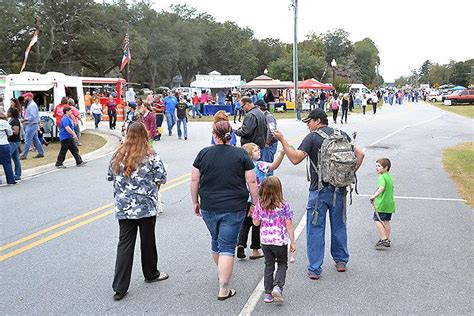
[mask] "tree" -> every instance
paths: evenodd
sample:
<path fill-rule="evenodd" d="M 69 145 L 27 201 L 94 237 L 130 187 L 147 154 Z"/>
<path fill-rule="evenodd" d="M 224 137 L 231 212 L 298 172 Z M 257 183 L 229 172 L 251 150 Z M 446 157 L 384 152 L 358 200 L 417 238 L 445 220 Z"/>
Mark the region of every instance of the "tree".
<path fill-rule="evenodd" d="M 326 63 L 323 58 L 314 56 L 305 51 L 299 51 L 298 53 L 299 65 L 298 69 L 299 75 L 299 80 L 314 78 L 321 78 L 323 75 Z M 286 54 L 277 60 L 273 62 L 269 66 L 269 75 L 272 77 L 277 78 L 281 80 L 292 80 L 293 72 L 293 60 L 291 54 Z"/>
<path fill-rule="evenodd" d="M 361 41 L 355 42 L 353 52 L 355 58 L 355 62 L 360 70 L 360 79 L 364 84 L 368 85 L 375 84 L 377 79 L 376 74 L 377 76 L 375 66 L 381 61 L 378 54 L 379 52 L 374 43 L 370 38 L 366 38 Z"/>
<path fill-rule="evenodd" d="M 334 59 L 338 60 L 339 58 L 347 56 L 352 52 L 352 44 L 348 38 L 349 33 L 341 29 L 337 29 L 333 31 L 323 34 L 322 37 L 326 49 L 326 62 L 329 63 Z"/>
<path fill-rule="evenodd" d="M 419 72 L 420 76 L 420 82 L 428 82 L 429 84 L 429 74 L 431 70 L 432 64 L 430 61 L 431 60 L 426 60 L 420 68 Z"/>

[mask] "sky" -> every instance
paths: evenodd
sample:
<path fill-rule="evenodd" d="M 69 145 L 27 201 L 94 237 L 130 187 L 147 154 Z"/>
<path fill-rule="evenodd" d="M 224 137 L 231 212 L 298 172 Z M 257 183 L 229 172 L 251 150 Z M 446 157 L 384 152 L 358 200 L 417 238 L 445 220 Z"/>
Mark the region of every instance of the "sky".
<path fill-rule="evenodd" d="M 472 40 L 474 27 L 474 0 L 431 1 L 419 0 L 378 0 L 336 0 L 330 1 L 298 0 L 298 40 L 302 41 L 311 32 L 321 33 L 339 28 L 346 30 L 350 33 L 349 39 L 353 42 L 369 37 L 374 41 L 380 53 L 381 64 L 379 70 L 386 82 L 391 82 L 402 75 L 409 75 L 412 69 L 419 68 L 425 60 L 443 64 L 452 60 L 459 61 L 474 58 L 474 41 Z M 286 43 L 293 43 L 293 13 L 290 9 L 290 0 L 151 0 L 154 10 L 168 10 L 171 4 L 187 4 L 194 7 L 201 12 L 206 12 L 214 16 L 218 22 L 232 21 L 243 27 L 248 27 L 253 30 L 256 38 L 261 39 L 269 37 L 278 38 Z"/>

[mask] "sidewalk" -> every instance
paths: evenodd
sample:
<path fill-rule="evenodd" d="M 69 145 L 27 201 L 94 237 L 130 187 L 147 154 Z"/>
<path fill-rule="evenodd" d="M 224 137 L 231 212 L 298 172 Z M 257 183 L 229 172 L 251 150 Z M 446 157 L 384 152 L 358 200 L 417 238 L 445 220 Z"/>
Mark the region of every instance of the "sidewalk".
<path fill-rule="evenodd" d="M 104 146 L 96 150 L 83 155 L 81 155 L 84 161 L 89 161 L 97 159 L 102 157 L 116 150 L 119 144 L 120 138 L 120 130 L 109 130 L 107 125 L 102 122 L 102 126 L 98 129 L 94 129 L 94 122 L 86 122 L 87 132 L 98 135 L 105 138 L 107 142 Z M 51 163 L 44 165 L 33 168 L 22 170 L 22 180 L 30 178 L 56 170 L 55 163 Z M 66 159 L 64 163 L 65 166 L 70 167 L 75 165 L 75 161 L 73 157 L 69 157 L 71 158 Z M 5 177 L 2 172 L 1 178 L 0 185 L 6 185 Z"/>

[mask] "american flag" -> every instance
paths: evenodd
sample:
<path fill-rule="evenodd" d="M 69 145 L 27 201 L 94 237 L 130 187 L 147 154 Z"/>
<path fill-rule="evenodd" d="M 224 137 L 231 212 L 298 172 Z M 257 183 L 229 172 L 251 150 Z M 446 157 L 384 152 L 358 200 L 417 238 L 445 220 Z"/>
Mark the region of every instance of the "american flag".
<path fill-rule="evenodd" d="M 122 71 L 130 60 L 131 60 L 131 57 L 129 45 L 129 39 L 128 32 L 125 36 L 124 40 L 123 51 L 123 57 L 121 62 L 120 71 Z"/>
<path fill-rule="evenodd" d="M 30 50 L 38 40 L 38 36 L 39 32 L 38 29 L 36 29 L 30 42 L 25 52 L 24 59 L 22 66 L 20 70 L 20 74 L 23 71 L 26 65 Z"/>

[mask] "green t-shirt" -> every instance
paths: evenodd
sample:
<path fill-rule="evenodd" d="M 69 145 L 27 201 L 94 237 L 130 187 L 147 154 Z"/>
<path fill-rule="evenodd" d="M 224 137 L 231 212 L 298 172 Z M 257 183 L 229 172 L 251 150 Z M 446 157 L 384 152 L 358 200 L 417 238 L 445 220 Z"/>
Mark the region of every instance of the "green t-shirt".
<path fill-rule="evenodd" d="M 377 180 L 377 188 L 384 187 L 384 191 L 375 199 L 375 207 L 377 212 L 386 213 L 395 213 L 394 189 L 393 182 L 391 175 L 387 172 L 383 172 L 385 173 L 380 174 Z"/>

